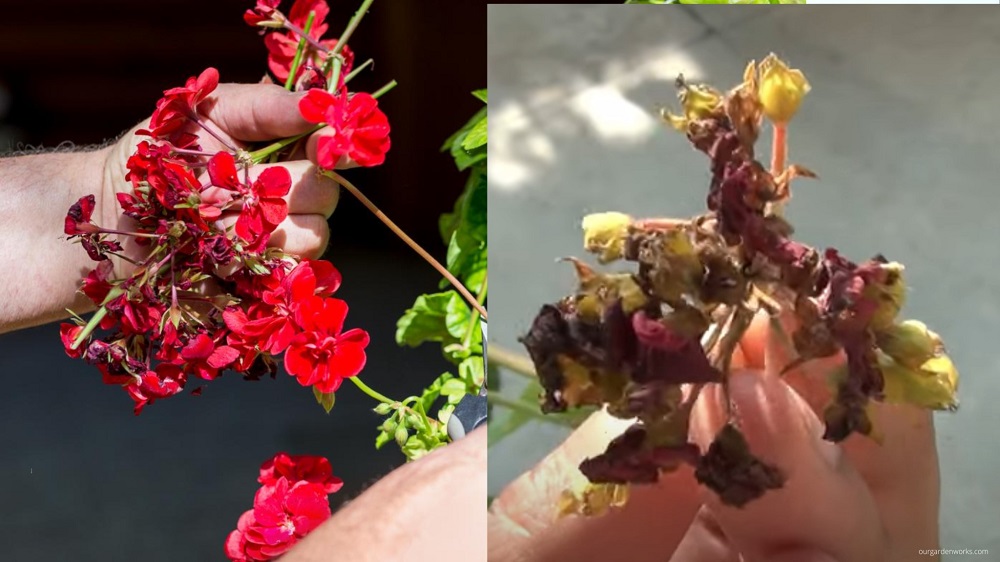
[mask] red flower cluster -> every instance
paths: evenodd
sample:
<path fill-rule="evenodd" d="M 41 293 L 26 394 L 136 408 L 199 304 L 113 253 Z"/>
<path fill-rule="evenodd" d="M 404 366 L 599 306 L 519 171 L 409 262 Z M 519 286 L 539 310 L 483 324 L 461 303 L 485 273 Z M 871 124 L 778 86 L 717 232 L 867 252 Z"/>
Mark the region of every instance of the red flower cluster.
<path fill-rule="evenodd" d="M 312 26 L 307 33 L 312 42 L 307 46 L 302 58 L 302 63 L 296 71 L 295 82 L 299 81 L 307 69 L 322 67 L 330 50 L 334 49 L 338 43 L 336 39 L 321 39 L 328 29 L 328 25 L 325 21 L 329 13 L 329 6 L 325 0 L 297 0 L 293 5 L 287 17 L 277 10 L 280 0 L 258 0 L 256 6 L 245 13 L 244 18 L 247 24 L 257 27 L 268 28 L 281 28 L 265 35 L 264 42 L 269 54 L 268 61 L 269 68 L 276 78 L 284 83 L 288 78 L 298 46 L 311 12 L 314 16 Z M 353 65 L 354 57 L 353 52 L 345 45 L 341 53 L 344 60 L 342 75 L 349 73 Z"/>
<path fill-rule="evenodd" d="M 313 24 L 307 35 L 311 39 L 303 52 L 302 62 L 296 71 L 295 82 L 301 88 L 311 90 L 300 103 L 300 113 L 309 122 L 329 125 L 334 134 L 320 136 L 317 147 L 317 160 L 323 168 L 332 169 L 344 155 L 362 166 L 374 166 L 382 164 L 390 147 L 389 124 L 385 114 L 378 108 L 377 100 L 368 93 L 348 93 L 343 86 L 343 80 L 353 67 L 354 53 L 345 45 L 342 50 L 343 63 L 338 81 L 333 94 L 324 90 L 328 78 L 319 71 L 327 61 L 328 53 L 337 46 L 337 40 L 323 40 L 322 36 L 329 28 L 325 20 L 330 10 L 325 0 L 297 0 L 287 17 L 277 10 L 278 0 L 258 0 L 256 6 L 245 13 L 244 18 L 248 24 L 264 28 L 281 28 L 267 34 L 264 39 L 269 53 L 269 68 L 276 78 L 283 82 L 287 80 L 310 13 L 314 15 Z"/>
<path fill-rule="evenodd" d="M 259 481 L 262 485 L 255 496 L 253 509 L 247 511 L 239 518 L 236 529 L 228 535 L 225 545 L 225 552 L 228 558 L 234 562 L 267 561 L 282 555 L 294 546 L 299 540 L 329 518 L 331 514 L 327 496 L 342 488 L 341 480 L 332 475 L 331 465 L 326 458 L 311 456 L 291 456 L 281 452 L 261 466 Z"/>
<path fill-rule="evenodd" d="M 390 129 L 386 115 L 377 106 L 377 100 L 367 93 L 356 93 L 350 96 L 345 93 L 337 95 L 313 88 L 300 102 L 299 107 L 301 115 L 309 122 L 327 124 L 336 132 L 332 135 L 319 137 L 317 148 L 317 160 L 322 168 L 333 169 L 342 156 L 347 156 L 362 166 L 374 166 L 382 164 L 390 147 L 389 133 Z"/>
<path fill-rule="evenodd" d="M 286 217 L 291 177 L 285 168 L 272 165 L 251 182 L 248 169 L 227 151 L 211 155 L 207 162 L 171 142 L 192 146 L 185 123 L 199 119 L 194 107 L 218 83 L 218 74 L 210 69 L 181 88 L 165 91 L 147 133 L 159 140 L 141 142 L 127 164 L 131 192 L 117 194 L 120 207 L 136 223 L 132 233 L 102 228 L 91 221 L 97 203 L 93 194 L 82 198 L 70 208 L 65 220 L 65 234 L 79 239 L 98 266 L 86 276 L 81 290 L 100 308 L 91 325 L 65 323 L 60 334 L 68 354 L 97 366 L 107 384 L 122 385 L 134 401 L 137 415 L 148 403 L 180 393 L 191 376 L 210 382 L 229 368 L 252 380 L 277 371 L 275 356 L 286 351 L 285 368 L 303 384 L 327 393 L 337 390 L 344 378 L 356 375 L 365 365 L 368 334 L 360 329 L 343 330 L 348 305 L 332 296 L 341 283 L 340 273 L 327 261 L 301 261 L 268 246 L 271 234 Z M 121 256 L 122 245 L 110 237 L 132 235 L 147 252 L 128 277 L 116 278 L 108 256 Z M 233 232 L 228 232 L 221 218 L 223 213 L 237 214 Z M 204 183 L 193 170 L 206 169 Z"/>

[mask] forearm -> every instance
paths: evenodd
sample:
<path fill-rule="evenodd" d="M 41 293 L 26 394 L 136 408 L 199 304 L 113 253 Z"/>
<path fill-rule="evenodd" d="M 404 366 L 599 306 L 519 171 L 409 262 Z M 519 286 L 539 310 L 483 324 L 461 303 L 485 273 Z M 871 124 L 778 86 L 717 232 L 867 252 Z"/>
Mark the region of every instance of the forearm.
<path fill-rule="evenodd" d="M 324 562 L 332 560 L 359 562 L 394 560 L 436 560 L 442 562 L 477 562 L 486 560 L 487 444 L 485 426 L 461 440 L 391 473 L 313 532 L 286 556 L 280 562 Z"/>
<path fill-rule="evenodd" d="M 79 246 L 68 241 L 63 232 L 64 219 L 70 206 L 85 194 L 92 193 L 98 198 L 97 210 L 101 208 L 104 167 L 109 148 L 95 151 L 43 154 L 0 159 L 0 333 L 44 323 L 67 316 L 66 308 L 81 312 L 94 308 L 89 301 L 76 293 L 82 274 L 95 265 Z M 109 219 L 95 215 L 95 221 Z"/>

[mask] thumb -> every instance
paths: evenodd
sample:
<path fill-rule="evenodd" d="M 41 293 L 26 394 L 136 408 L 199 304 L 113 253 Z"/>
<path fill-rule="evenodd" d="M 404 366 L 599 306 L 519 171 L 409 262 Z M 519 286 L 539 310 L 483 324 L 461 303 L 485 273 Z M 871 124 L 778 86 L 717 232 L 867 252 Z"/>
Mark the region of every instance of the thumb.
<path fill-rule="evenodd" d="M 662 474 L 657 485 L 632 485 L 626 506 L 595 517 L 569 516 L 556 520 L 556 512 L 561 492 L 587 479 L 577 469 L 581 461 L 604 451 L 610 441 L 621 434 L 632 422 L 619 420 L 601 411 L 594 414 L 563 443 L 540 463 L 510 484 L 492 504 L 490 519 L 490 560 L 520 561 L 553 560 L 597 560 L 662 561 L 666 553 L 673 552 L 685 533 L 700 505 L 699 493 L 690 468 L 684 466 L 671 474 Z"/>
<path fill-rule="evenodd" d="M 729 378 L 729 397 L 733 413 L 733 423 L 743 434 L 753 455 L 762 461 L 781 470 L 786 479 L 783 488 L 770 491 L 740 508 L 724 505 L 715 493 L 706 493 L 706 505 L 735 550 L 741 553 L 747 561 L 759 562 L 781 560 L 836 560 L 840 562 L 861 562 L 884 559 L 885 544 L 882 524 L 875 504 L 863 480 L 843 458 L 839 446 L 822 440 L 822 425 L 806 402 L 780 378 L 772 374 L 744 370 L 735 372 Z M 721 386 L 706 389 L 697 404 L 692 422 L 692 435 L 705 449 L 727 420 L 726 402 Z"/>
<path fill-rule="evenodd" d="M 220 84 L 212 94 L 199 104 L 198 110 L 235 140 L 254 142 L 292 136 L 306 132 L 313 126 L 299 114 L 298 103 L 306 92 L 290 92 L 274 84 Z"/>

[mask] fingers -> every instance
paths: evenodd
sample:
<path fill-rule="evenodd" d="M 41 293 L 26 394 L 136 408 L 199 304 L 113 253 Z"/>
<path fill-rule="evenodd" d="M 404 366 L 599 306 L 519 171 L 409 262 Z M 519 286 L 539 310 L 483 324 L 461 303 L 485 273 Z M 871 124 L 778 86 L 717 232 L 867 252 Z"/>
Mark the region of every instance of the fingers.
<path fill-rule="evenodd" d="M 251 167 L 250 176 L 252 181 L 266 169 L 275 166 L 283 167 L 289 171 L 292 179 L 292 186 L 284 199 L 288 202 L 288 208 L 289 214 L 317 214 L 329 219 L 335 210 L 339 200 L 339 184 L 327 177 L 319 175 L 319 169 L 310 162 L 303 160 L 274 164 L 264 164 Z"/>
<path fill-rule="evenodd" d="M 860 475 L 869 487 L 880 512 L 887 532 L 896 537 L 908 537 L 914 549 L 937 549 L 940 479 L 932 412 L 907 405 L 887 404 L 871 401 L 869 411 L 876 433 L 880 436 L 881 444 L 866 436 L 855 434 L 840 444 L 845 459 Z M 769 376 L 777 376 L 796 356 L 788 338 L 798 328 L 791 314 L 780 318 L 780 329 L 764 315 L 759 315 L 743 343 L 743 348 L 755 366 L 762 361 Z M 830 357 L 811 360 L 785 374 L 782 379 L 808 404 L 818 418 L 822 419 L 824 409 L 833 398 L 833 392 L 827 380 L 832 370 L 844 366 L 843 352 Z"/>
<path fill-rule="evenodd" d="M 220 84 L 214 92 L 199 105 L 199 111 L 231 137 L 243 141 L 262 141 L 302 134 L 313 126 L 302 118 L 298 109 L 298 103 L 305 92 L 288 92 L 279 86 L 271 84 Z"/>
<path fill-rule="evenodd" d="M 702 506 L 683 539 L 670 559 L 673 562 L 741 562 L 740 556 L 732 547 L 709 508 Z"/>
<path fill-rule="evenodd" d="M 822 426 L 809 406 L 779 378 L 763 376 L 757 371 L 736 371 L 730 377 L 730 398 L 733 404 L 735 424 L 743 432 L 754 455 L 782 470 L 788 480 L 782 489 L 770 491 L 740 509 L 723 505 L 714 493 L 706 493 L 706 503 L 732 547 L 749 561 L 773 560 L 795 548 L 805 548 L 825 553 L 842 562 L 858 562 L 883 559 L 886 545 L 879 515 L 865 483 L 849 464 L 844 462 L 838 446 L 821 440 Z M 706 448 L 726 420 L 725 400 L 721 387 L 714 385 L 702 393 L 692 419 L 692 436 Z"/>
<path fill-rule="evenodd" d="M 661 561 L 677 547 L 701 503 L 691 469 L 685 467 L 662 477 L 658 485 L 632 486 L 628 504 L 599 517 L 567 517 L 555 520 L 556 508 L 562 491 L 585 479 L 577 467 L 584 458 L 603 452 L 610 440 L 619 435 L 631 422 L 615 419 L 602 411 L 593 415 L 560 446 L 529 472 L 519 477 L 492 503 L 490 526 L 490 559 L 504 562 L 546 560 L 600 560 Z"/>
<path fill-rule="evenodd" d="M 271 235 L 268 246 L 282 248 L 285 252 L 309 259 L 317 259 L 322 256 L 328 244 L 329 238 L 329 229 L 325 216 L 313 214 L 295 214 L 287 217 Z"/>

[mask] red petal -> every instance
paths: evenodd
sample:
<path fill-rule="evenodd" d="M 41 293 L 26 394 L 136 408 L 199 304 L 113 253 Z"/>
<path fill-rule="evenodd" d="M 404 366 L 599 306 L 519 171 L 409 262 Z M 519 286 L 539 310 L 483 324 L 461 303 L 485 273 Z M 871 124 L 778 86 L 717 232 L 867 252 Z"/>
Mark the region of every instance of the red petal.
<path fill-rule="evenodd" d="M 361 371 L 366 363 L 366 359 L 365 348 L 352 342 L 346 342 L 342 344 L 338 344 L 335 354 L 330 361 L 330 370 L 331 374 L 341 378 L 355 376 Z"/>
<path fill-rule="evenodd" d="M 315 270 L 311 267 L 314 262 L 308 261 L 304 261 L 290 271 L 282 282 L 282 285 L 286 292 L 288 301 L 295 303 L 301 303 L 312 297 L 315 293 L 317 282 Z"/>
<path fill-rule="evenodd" d="M 255 242 L 262 229 L 260 218 L 255 206 L 245 206 L 239 216 L 235 226 L 235 231 L 239 237 L 248 242 Z"/>
<path fill-rule="evenodd" d="M 234 158 L 232 155 L 226 152 L 219 152 L 209 160 L 207 167 L 210 178 L 213 185 L 234 189 L 240 184 Z"/>
<path fill-rule="evenodd" d="M 341 156 L 347 153 L 347 148 L 334 136 L 319 136 L 317 143 L 317 162 L 321 168 L 329 170 L 334 169 Z"/>
<path fill-rule="evenodd" d="M 254 183 L 254 190 L 261 198 L 280 198 L 287 194 L 291 186 L 291 177 L 289 171 L 285 168 L 281 166 L 268 167 L 263 171 Z"/>
<path fill-rule="evenodd" d="M 323 301 L 322 312 L 314 319 L 314 323 L 318 329 L 324 330 L 327 334 L 334 335 L 339 335 L 341 331 L 348 312 L 348 306 L 346 302 L 340 299 L 332 298 L 325 298 Z"/>
<path fill-rule="evenodd" d="M 199 101 L 215 90 L 219 82 L 219 71 L 211 66 L 201 73 L 197 80 L 196 86 L 198 93 L 196 96 L 195 101 Z"/>
<path fill-rule="evenodd" d="M 321 296 L 329 296 L 338 290 L 342 281 L 342 276 L 332 263 L 324 260 L 307 260 L 303 262 L 308 264 L 314 273 L 316 278 L 316 286 L 315 293 Z"/>
<path fill-rule="evenodd" d="M 239 352 L 234 348 L 227 346 L 221 346 L 216 349 L 207 360 L 207 363 L 212 367 L 216 369 L 222 368 L 230 364 L 238 358 Z"/>
<path fill-rule="evenodd" d="M 327 118 L 327 114 L 331 107 L 337 103 L 336 98 L 331 94 L 322 90 L 316 89 L 311 89 L 307 93 L 299 102 L 299 109 L 300 113 L 304 119 L 312 123 L 319 123 L 326 122 Z"/>
<path fill-rule="evenodd" d="M 272 231 L 288 216 L 288 210 L 286 202 L 282 199 L 262 199 L 258 205 L 263 223 L 270 227 L 263 230 Z"/>
<path fill-rule="evenodd" d="M 181 356 L 186 360 L 202 360 L 207 358 L 212 354 L 214 346 L 213 340 L 205 334 L 199 334 L 186 345 L 181 352 Z"/>
<path fill-rule="evenodd" d="M 228 308 L 223 313 L 223 319 L 227 327 L 232 331 L 241 334 L 244 326 L 247 323 L 248 319 L 246 315 L 241 309 L 235 308 Z"/>
<path fill-rule="evenodd" d="M 325 20 L 329 12 L 329 6 L 325 0 L 297 0 L 293 5 L 288 15 L 289 20 L 300 28 L 304 27 L 310 13 L 315 12 L 314 24 L 309 34 L 314 38 L 320 38 L 325 32 L 327 27 Z"/>
<path fill-rule="evenodd" d="M 305 347 L 296 345 L 293 339 L 293 343 L 286 351 L 284 357 L 284 365 L 287 372 L 292 375 L 298 377 L 305 377 L 310 374 L 314 369 L 313 357 Z"/>

